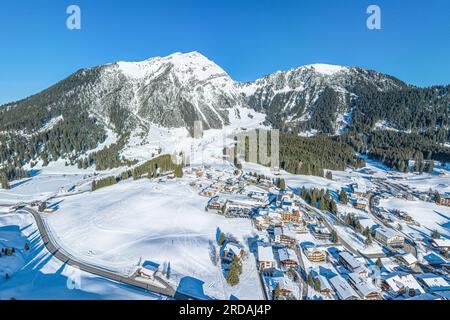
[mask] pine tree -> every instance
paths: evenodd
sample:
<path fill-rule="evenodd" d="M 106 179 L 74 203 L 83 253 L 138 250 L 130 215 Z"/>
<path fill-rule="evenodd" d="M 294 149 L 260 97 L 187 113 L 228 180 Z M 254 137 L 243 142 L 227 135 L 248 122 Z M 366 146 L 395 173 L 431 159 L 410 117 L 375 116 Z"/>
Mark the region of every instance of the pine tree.
<path fill-rule="evenodd" d="M 166 278 L 169 279 L 170 279 L 171 273 L 171 268 L 170 261 L 167 266 L 166 273 Z"/>
<path fill-rule="evenodd" d="M 234 256 L 229 268 L 227 278 L 227 283 L 231 285 L 231 286 L 235 286 L 240 283 L 239 282 L 239 276 L 242 272 L 242 267 L 237 256 Z"/>
<path fill-rule="evenodd" d="M 368 247 L 372 245 L 372 238 L 370 234 L 368 235 L 370 236 L 366 237 L 365 242 L 364 242 L 366 247 Z"/>
<path fill-rule="evenodd" d="M 346 192 L 342 189 L 341 189 L 339 197 L 340 198 L 340 202 L 345 205 L 348 203 L 348 198 Z"/>
<path fill-rule="evenodd" d="M 1 180 L 2 189 L 5 189 L 6 190 L 10 188 L 8 179 L 6 175 L 5 174 L 1 174 L 0 180 Z"/>
<path fill-rule="evenodd" d="M 275 287 L 273 292 L 273 296 L 274 300 L 280 299 L 279 298 L 281 295 L 281 291 L 279 283 L 277 283 Z"/>
<path fill-rule="evenodd" d="M 235 255 L 233 256 L 232 265 L 233 263 L 237 271 L 237 274 L 240 275 L 242 274 L 242 265 L 241 261 L 238 257 L 238 256 Z"/>
<path fill-rule="evenodd" d="M 366 238 L 367 237 L 371 236 L 371 232 L 369 228 L 370 227 L 366 227 L 363 232 L 363 234 Z"/>
<path fill-rule="evenodd" d="M 326 203 L 325 197 L 323 196 L 322 196 L 319 201 L 319 209 L 322 211 L 324 211 L 328 209 Z"/>
<path fill-rule="evenodd" d="M 336 202 L 333 200 L 331 200 L 330 205 L 330 211 L 335 215 L 339 214 L 338 213 L 338 210 Z"/>
<path fill-rule="evenodd" d="M 182 165 L 178 165 L 175 169 L 175 176 L 178 178 L 182 178 L 183 176 L 183 170 L 181 166 Z"/>
<path fill-rule="evenodd" d="M 221 246 L 224 244 L 225 240 L 226 240 L 225 235 L 224 233 L 221 233 L 218 241 L 218 245 Z"/>
<path fill-rule="evenodd" d="M 314 283 L 314 280 L 312 272 L 311 271 L 308 275 L 308 285 L 312 287 L 313 287 Z"/>
<path fill-rule="evenodd" d="M 440 193 L 436 191 L 435 194 L 435 203 L 439 205 L 440 205 L 442 200 L 441 197 Z"/>
<path fill-rule="evenodd" d="M 318 292 L 320 292 L 321 288 L 320 280 L 317 277 L 314 281 L 314 290 Z"/>
<path fill-rule="evenodd" d="M 431 238 L 436 239 L 440 239 L 441 237 L 441 236 L 438 230 L 434 229 L 436 230 L 433 230 L 431 234 Z"/>
<path fill-rule="evenodd" d="M 331 233 L 331 239 L 332 243 L 336 244 L 336 242 L 337 244 L 339 240 L 337 232 L 334 229 Z"/>
<path fill-rule="evenodd" d="M 279 186 L 280 189 L 285 190 L 286 188 L 286 184 L 284 179 L 280 179 Z"/>
<path fill-rule="evenodd" d="M 429 165 L 428 163 L 427 172 L 429 173 L 433 173 L 435 164 L 434 161 L 430 161 Z"/>
<path fill-rule="evenodd" d="M 381 269 L 383 266 L 382 262 L 380 258 L 378 258 L 376 262 L 376 266 L 381 270 Z"/>

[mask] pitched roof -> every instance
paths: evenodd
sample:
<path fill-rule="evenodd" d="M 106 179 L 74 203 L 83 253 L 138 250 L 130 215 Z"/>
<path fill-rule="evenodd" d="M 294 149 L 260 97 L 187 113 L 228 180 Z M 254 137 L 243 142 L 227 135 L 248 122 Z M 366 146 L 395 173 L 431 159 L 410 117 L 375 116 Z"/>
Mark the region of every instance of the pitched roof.
<path fill-rule="evenodd" d="M 270 246 L 265 247 L 263 246 L 258 246 L 257 253 L 259 262 L 260 261 L 271 262 L 275 262 L 274 256 L 273 254 L 272 247 Z"/>
<path fill-rule="evenodd" d="M 411 265 L 416 263 L 419 261 L 410 253 L 408 253 L 401 256 L 401 257 L 407 264 Z"/>
<path fill-rule="evenodd" d="M 393 291 L 397 292 L 403 289 L 409 289 L 418 290 L 421 294 L 425 293 L 425 292 L 422 287 L 411 274 L 396 274 L 394 275 L 388 276 L 385 280 L 388 285 L 390 286 Z"/>
<path fill-rule="evenodd" d="M 444 278 L 441 276 L 436 275 L 432 274 L 420 274 L 416 275 L 416 278 L 420 279 L 427 287 L 433 291 L 446 291 L 450 290 L 450 285 L 448 281 Z"/>
<path fill-rule="evenodd" d="M 158 271 L 160 266 L 160 264 L 150 261 L 144 261 L 144 264 L 143 262 L 142 267 L 148 270 L 153 271 Z"/>
<path fill-rule="evenodd" d="M 292 260 L 298 264 L 298 258 L 294 250 L 286 248 L 283 248 L 278 250 L 278 253 L 280 261 Z"/>
<path fill-rule="evenodd" d="M 348 282 L 344 280 L 341 276 L 338 275 L 329 280 L 331 285 L 332 285 L 336 292 L 339 297 L 343 300 L 345 300 L 353 297 L 357 299 L 358 297 L 357 293 L 352 289 Z"/>
<path fill-rule="evenodd" d="M 379 290 L 371 283 L 369 279 L 365 278 L 364 278 L 357 273 L 353 273 L 349 274 L 350 279 L 356 288 L 359 293 L 364 297 L 368 296 L 370 294 L 375 293 L 379 293 Z"/>
<path fill-rule="evenodd" d="M 339 256 L 343 259 L 354 269 L 355 269 L 361 266 L 361 263 L 354 258 L 349 252 L 345 251 L 344 251 L 339 254 Z"/>
<path fill-rule="evenodd" d="M 432 239 L 431 241 L 435 243 L 438 247 L 450 247 L 450 239 Z"/>

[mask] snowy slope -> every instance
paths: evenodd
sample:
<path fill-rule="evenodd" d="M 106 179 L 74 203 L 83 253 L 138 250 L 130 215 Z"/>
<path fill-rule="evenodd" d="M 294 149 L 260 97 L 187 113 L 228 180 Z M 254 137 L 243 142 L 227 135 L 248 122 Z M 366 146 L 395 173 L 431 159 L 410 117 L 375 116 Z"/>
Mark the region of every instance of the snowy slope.
<path fill-rule="evenodd" d="M 140 259 L 154 261 L 162 265 L 170 263 L 172 273 L 175 278 L 188 276 L 204 282 L 203 288 L 206 295 L 226 300 L 232 294 L 242 299 L 260 299 L 262 294 L 259 288 L 259 280 L 255 263 L 249 260 L 240 286 L 234 288 L 227 285 L 219 268 L 212 263 L 210 256 L 210 249 L 216 242 L 216 236 L 218 228 L 226 233 L 230 233 L 243 243 L 252 235 L 253 229 L 250 220 L 228 219 L 212 213 L 205 212 L 204 208 L 208 199 L 200 196 L 188 184 L 190 180 L 184 177 L 183 180 L 161 183 L 145 179 L 137 181 L 129 181 L 91 193 L 70 197 L 60 204 L 60 210 L 46 218 L 58 242 L 70 253 L 91 263 L 128 275 L 133 272 Z"/>
<path fill-rule="evenodd" d="M 65 265 L 55 258 L 48 252 L 43 244 L 32 216 L 25 212 L 21 212 L 14 214 L 7 214 L 0 211 L 0 247 L 16 247 L 16 253 L 11 257 L 0 257 L 0 300 L 14 298 L 19 299 L 36 300 L 85 299 L 94 299 L 151 300 L 160 299 L 159 296 L 130 288 L 106 279 L 88 274 Z M 26 242 L 31 247 L 29 251 L 22 250 Z M 10 278 L 6 280 L 5 273 L 9 274 Z"/>
<path fill-rule="evenodd" d="M 331 118 L 330 133 L 339 133 L 347 124 L 351 115 L 353 103 L 361 92 L 398 90 L 407 86 L 402 82 L 393 78 L 376 72 L 354 67 L 346 67 L 323 64 L 312 64 L 285 71 L 279 71 L 252 82 L 237 84 L 249 105 L 256 110 L 266 113 L 270 122 L 277 125 L 290 126 L 301 125 L 305 132 L 312 129 L 324 130 L 316 126 L 317 117 Z"/>

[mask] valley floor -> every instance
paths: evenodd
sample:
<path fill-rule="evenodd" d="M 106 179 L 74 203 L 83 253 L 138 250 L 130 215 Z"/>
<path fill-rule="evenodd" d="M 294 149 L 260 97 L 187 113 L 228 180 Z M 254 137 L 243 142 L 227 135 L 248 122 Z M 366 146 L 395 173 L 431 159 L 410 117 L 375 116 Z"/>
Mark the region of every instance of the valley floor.
<path fill-rule="evenodd" d="M 210 198 L 201 196 L 191 184 L 208 184 L 208 179 L 187 175 L 181 179 L 150 180 L 145 178 L 137 181 L 130 179 L 110 187 L 90 192 L 90 185 L 94 177 L 92 171 L 65 167 L 60 163 L 51 165 L 30 178 L 14 183 L 10 190 L 0 190 L 0 205 L 10 205 L 15 203 L 49 199 L 56 210 L 43 216 L 56 240 L 67 252 L 86 262 L 128 276 L 133 276 L 143 260 L 161 264 L 163 270 L 171 269 L 169 282 L 176 288 L 204 298 L 229 299 L 265 299 L 265 292 L 254 255 L 250 253 L 243 261 L 243 271 L 240 284 L 234 287 L 227 284 L 220 262 L 216 262 L 218 235 L 223 232 L 246 246 L 252 238 L 264 238 L 265 234 L 256 230 L 251 219 L 232 219 L 204 210 Z M 160 299 L 161 297 L 136 290 L 83 272 L 79 274 L 81 289 L 70 290 L 67 282 L 76 271 L 53 258 L 43 245 L 32 217 L 25 212 L 9 213 L 5 206 L 0 213 L 0 246 L 20 249 L 12 257 L 0 256 L 0 299 L 18 298 L 23 299 Z M 357 171 L 333 172 L 333 180 L 307 176 L 298 176 L 282 172 L 281 176 L 292 190 L 303 188 L 327 188 L 335 198 L 340 189 L 352 183 L 366 184 L 368 188 L 380 187 L 375 177 L 388 184 L 385 190 L 391 190 L 388 183 L 400 183 L 412 193 L 431 188 L 447 191 L 450 183 L 448 177 L 428 174 L 421 176 L 410 174 L 404 175 L 391 172 L 378 164 L 369 162 L 367 167 Z M 433 230 L 438 230 L 444 238 L 449 239 L 450 208 L 419 200 L 410 201 L 393 197 L 380 200 L 380 207 L 407 211 L 419 224 L 414 226 L 403 223 L 403 232 L 409 235 L 413 233 L 429 237 Z M 329 224 L 335 224 L 340 238 L 357 251 L 367 254 L 383 253 L 382 247 L 376 242 L 370 247 L 364 246 L 364 239 L 338 221 L 339 217 L 330 217 Z M 380 222 L 367 211 L 357 210 L 350 205 L 339 205 L 340 214 L 352 213 L 358 215 L 364 227 L 378 227 Z M 233 167 L 222 163 L 214 165 L 208 170 L 216 175 L 217 180 L 233 177 Z M 268 168 L 251 164 L 244 164 L 245 172 L 255 172 L 274 177 Z M 311 299 L 325 297 L 318 292 L 310 291 L 308 295 Z M 310 241 L 309 235 L 299 237 L 304 242 Z M 30 244 L 30 251 L 24 251 L 25 242 Z M 326 263 L 326 267 L 335 272 L 334 267 Z M 103 175 L 113 174 L 117 171 L 112 171 Z M 4 279 L 7 273 L 11 279 Z"/>

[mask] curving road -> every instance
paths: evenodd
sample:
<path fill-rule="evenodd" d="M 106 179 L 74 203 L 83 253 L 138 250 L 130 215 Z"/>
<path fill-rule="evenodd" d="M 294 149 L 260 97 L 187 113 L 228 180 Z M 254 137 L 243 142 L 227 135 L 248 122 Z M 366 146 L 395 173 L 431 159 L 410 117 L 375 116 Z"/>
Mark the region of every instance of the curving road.
<path fill-rule="evenodd" d="M 102 268 L 88 264 L 77 259 L 69 254 L 62 248 L 58 246 L 48 231 L 45 223 L 39 213 L 35 210 L 29 207 L 26 207 L 21 209 L 31 214 L 35 220 L 44 244 L 49 252 L 56 258 L 65 264 L 76 267 L 83 271 L 121 283 L 139 288 L 154 293 L 158 294 L 170 299 L 177 299 L 177 292 L 169 284 L 159 277 L 154 277 L 164 286 L 161 287 L 135 280 L 135 279 L 111 272 Z M 190 297 L 184 296 L 178 298 L 185 299 L 195 299 L 195 297 Z"/>

